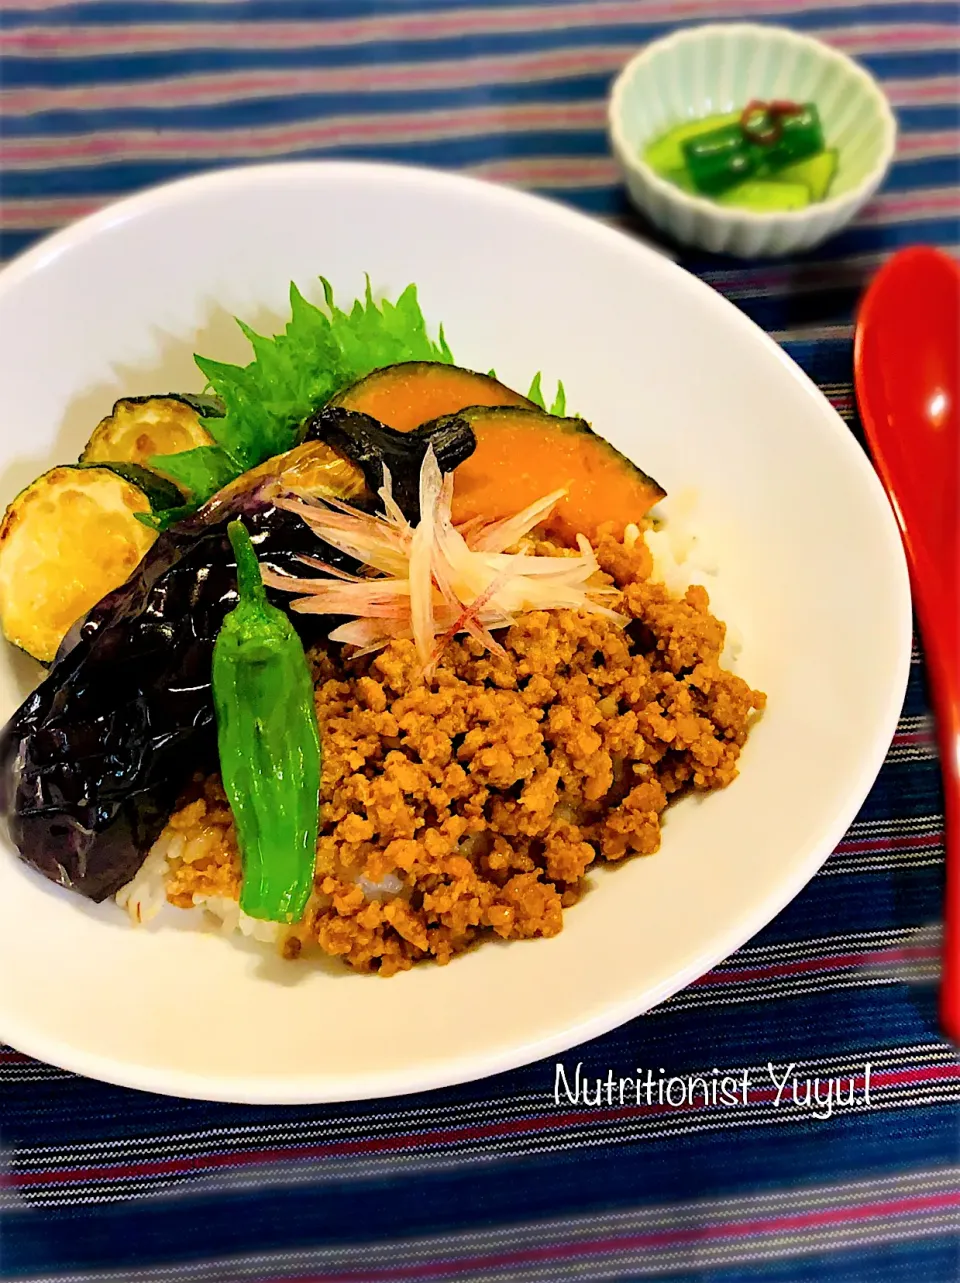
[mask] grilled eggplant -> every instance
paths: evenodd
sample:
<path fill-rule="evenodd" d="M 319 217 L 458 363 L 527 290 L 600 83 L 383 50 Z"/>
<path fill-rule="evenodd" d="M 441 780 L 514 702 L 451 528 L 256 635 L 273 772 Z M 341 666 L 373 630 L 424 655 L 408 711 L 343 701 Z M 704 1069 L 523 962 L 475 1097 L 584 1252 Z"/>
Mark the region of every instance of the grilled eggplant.
<path fill-rule="evenodd" d="M 408 520 L 415 523 L 419 520 L 419 488 L 421 465 L 428 449 L 432 446 L 442 473 L 450 472 L 471 456 L 477 445 L 472 427 L 465 419 L 454 415 L 406 433 L 387 427 L 366 414 L 335 406 L 327 406 L 305 422 L 301 439 L 306 442 L 315 440 L 325 442 L 354 461 L 363 471 L 370 489 L 375 493 L 383 484 L 385 466 L 390 472 L 393 497 Z"/>
<path fill-rule="evenodd" d="M 0 810 L 22 859 L 50 879 L 97 901 L 112 895 L 135 874 L 194 770 L 214 768 L 217 747 L 210 677 L 213 645 L 225 614 L 237 603 L 235 561 L 225 527 L 235 515 L 244 519 L 262 562 L 276 572 L 303 576 L 310 572 L 297 557 L 317 553 L 330 565 L 350 571 L 358 567 L 349 557 L 321 543 L 300 518 L 276 506 L 277 491 L 283 489 L 284 466 L 249 474 L 247 487 L 234 486 L 192 517 L 162 534 L 127 581 L 104 598 L 66 637 L 49 677 L 31 694 L 0 734 Z M 370 489 L 359 493 L 358 468 L 341 457 L 347 454 L 372 479 L 383 473 L 374 456 L 377 423 L 345 413 L 312 424 L 312 438 L 285 460 L 302 482 L 304 465 L 321 493 L 334 476 L 352 505 L 372 510 L 376 501 Z M 379 438 L 384 448 L 394 435 L 407 442 L 405 455 L 391 455 L 390 465 L 409 502 L 413 478 L 431 440 L 446 467 L 472 449 L 473 435 L 466 423 L 433 437 L 397 434 Z M 306 644 L 320 639 L 336 621 L 293 612 L 292 618 Z M 289 594 L 276 593 L 275 604 L 289 608 Z M 322 459 L 322 440 L 330 443 L 329 460 Z"/>
<path fill-rule="evenodd" d="M 300 520 L 254 492 L 242 496 L 211 526 L 192 520 L 161 535 L 131 577 L 96 607 L 66 643 L 51 673 L 15 714 L 0 737 L 0 806 L 21 857 L 51 879 L 98 901 L 116 892 L 137 870 L 193 770 L 215 764 L 214 713 L 210 687 L 212 648 L 225 614 L 236 604 L 235 565 L 226 529 L 229 518 L 242 516 L 264 563 L 280 573 L 305 573 L 296 555 L 317 552 L 317 539 Z M 352 570 L 355 566 L 333 549 L 323 549 L 329 563 Z"/>

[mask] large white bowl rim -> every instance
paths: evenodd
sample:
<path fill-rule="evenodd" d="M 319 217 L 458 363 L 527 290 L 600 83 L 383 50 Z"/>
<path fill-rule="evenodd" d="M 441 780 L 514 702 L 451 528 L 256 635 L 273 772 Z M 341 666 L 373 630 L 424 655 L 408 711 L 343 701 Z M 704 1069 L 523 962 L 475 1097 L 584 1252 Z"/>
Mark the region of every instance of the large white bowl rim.
<path fill-rule="evenodd" d="M 359 1099 L 463 1082 L 559 1053 L 656 1006 L 727 956 L 773 918 L 815 873 L 852 822 L 882 764 L 900 712 L 910 660 L 911 611 L 904 557 L 891 510 L 866 456 L 825 398 L 778 346 L 723 297 L 658 254 L 560 204 L 451 174 L 361 162 L 308 162 L 225 170 L 172 183 L 118 202 L 46 239 L 0 273 L 0 452 L 6 499 L 43 467 L 74 456 L 114 396 L 187 387 L 191 351 L 244 359 L 230 313 L 263 325 L 285 319 L 288 280 L 306 289 L 319 271 L 331 277 L 341 301 L 355 296 L 368 269 L 375 289 L 391 293 L 416 280 L 429 323 L 443 322 L 458 360 L 519 384 L 538 369 L 565 380 L 571 405 L 673 491 L 691 482 L 725 555 L 723 596 L 744 633 L 743 673 L 771 696 L 732 788 L 671 811 L 660 855 L 602 873 L 555 940 L 482 947 L 445 968 L 422 967 L 388 981 L 273 961 L 201 931 L 132 931 L 113 905 L 94 906 L 46 883 L 6 852 L 0 858 L 0 1035 L 24 1053 L 95 1078 L 152 1091 L 232 1101 L 288 1103 Z M 25 692 L 23 666 L 11 651 L 0 666 L 0 700 L 6 716 Z"/>

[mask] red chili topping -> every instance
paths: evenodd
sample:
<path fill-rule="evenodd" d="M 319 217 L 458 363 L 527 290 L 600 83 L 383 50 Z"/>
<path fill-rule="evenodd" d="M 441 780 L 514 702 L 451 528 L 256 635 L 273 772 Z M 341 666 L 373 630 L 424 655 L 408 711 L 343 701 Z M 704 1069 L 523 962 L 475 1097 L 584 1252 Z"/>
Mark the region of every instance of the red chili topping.
<path fill-rule="evenodd" d="M 800 114 L 803 110 L 802 105 L 790 100 L 774 100 L 768 103 L 762 100 L 751 100 L 741 113 L 740 126 L 744 135 L 748 140 L 760 145 L 768 146 L 778 141 L 782 135 L 784 117 Z"/>
<path fill-rule="evenodd" d="M 804 109 L 803 104 L 798 103 L 791 100 L 773 100 L 769 105 L 772 113 L 781 116 L 788 116 L 802 114 Z"/>

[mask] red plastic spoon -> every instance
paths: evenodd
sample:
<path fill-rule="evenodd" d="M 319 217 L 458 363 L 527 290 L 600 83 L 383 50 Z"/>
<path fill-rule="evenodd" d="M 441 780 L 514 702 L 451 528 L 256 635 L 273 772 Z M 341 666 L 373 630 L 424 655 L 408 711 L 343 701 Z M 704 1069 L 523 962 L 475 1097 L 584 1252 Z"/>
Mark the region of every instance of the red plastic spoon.
<path fill-rule="evenodd" d="M 942 1029 L 953 1042 L 960 1043 L 960 403 L 960 265 L 939 251 L 919 246 L 898 252 L 880 269 L 861 302 L 855 341 L 855 382 L 859 410 L 873 457 L 899 523 L 911 572 L 912 587 L 927 661 L 938 733 L 946 809 L 946 882 L 940 1009 Z"/>

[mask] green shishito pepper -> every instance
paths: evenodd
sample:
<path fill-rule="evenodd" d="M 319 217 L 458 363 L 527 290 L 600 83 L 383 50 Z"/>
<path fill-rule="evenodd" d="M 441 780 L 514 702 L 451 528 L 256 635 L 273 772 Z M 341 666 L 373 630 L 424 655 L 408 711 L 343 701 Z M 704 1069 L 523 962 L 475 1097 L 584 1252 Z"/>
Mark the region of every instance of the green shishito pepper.
<path fill-rule="evenodd" d="M 267 601 L 257 558 L 247 530 L 239 520 L 227 527 L 237 561 L 239 603 L 225 618 L 215 644 L 213 656 L 213 689 L 222 779 L 234 816 L 243 872 L 240 908 L 254 918 L 290 923 L 301 920 L 313 883 L 318 826 L 321 755 L 312 681 L 301 643 L 287 616 Z"/>
<path fill-rule="evenodd" d="M 695 189 L 709 195 L 718 195 L 750 178 L 775 174 L 782 168 L 823 152 L 825 148 L 824 136 L 817 109 L 814 103 L 800 104 L 787 101 L 762 102 L 754 101 L 745 108 L 739 120 L 684 141 L 681 146 L 687 171 Z"/>
<path fill-rule="evenodd" d="M 760 164 L 759 148 L 750 145 L 739 122 L 703 135 L 683 144 L 683 151 L 688 171 L 696 188 L 708 194 L 717 194 L 751 177 L 756 171 Z"/>

